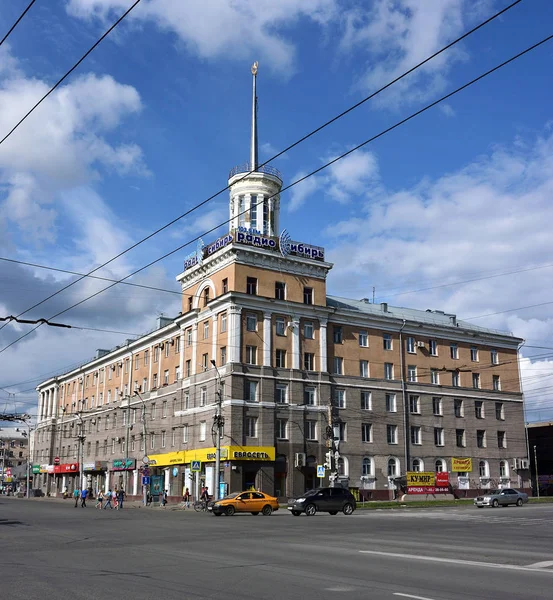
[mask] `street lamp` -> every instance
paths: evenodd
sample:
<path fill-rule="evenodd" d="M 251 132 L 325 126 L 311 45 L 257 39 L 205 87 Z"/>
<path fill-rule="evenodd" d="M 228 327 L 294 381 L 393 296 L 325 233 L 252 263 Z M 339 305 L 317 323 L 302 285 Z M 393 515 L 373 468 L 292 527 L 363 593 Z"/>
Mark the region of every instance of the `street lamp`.
<path fill-rule="evenodd" d="M 221 414 L 222 404 L 221 376 L 216 364 L 215 360 L 211 360 L 211 363 L 215 370 L 217 375 L 217 396 L 216 413 L 214 419 L 214 424 L 217 430 L 216 439 L 216 452 L 215 475 L 214 498 L 215 502 L 219 499 L 220 491 L 220 465 L 221 443 L 221 428 L 224 422 Z"/>
<path fill-rule="evenodd" d="M 146 405 L 145 401 L 139 393 L 138 390 L 134 390 L 133 395 L 139 398 L 142 403 L 142 427 L 143 431 L 142 435 L 144 444 L 144 452 L 143 463 L 146 468 L 149 463 L 149 461 L 146 450 L 146 446 L 147 442 L 146 437 L 147 437 L 146 426 Z M 143 505 L 147 506 L 148 485 L 143 485 Z M 128 440 L 127 442 L 127 449 L 128 447 Z"/>
<path fill-rule="evenodd" d="M 26 477 L 26 498 L 28 499 L 30 496 L 30 436 L 30 432 L 31 426 L 27 424 L 27 431 L 23 431 L 19 428 L 16 429 L 16 431 L 21 433 L 23 437 L 27 438 L 27 454 Z"/>

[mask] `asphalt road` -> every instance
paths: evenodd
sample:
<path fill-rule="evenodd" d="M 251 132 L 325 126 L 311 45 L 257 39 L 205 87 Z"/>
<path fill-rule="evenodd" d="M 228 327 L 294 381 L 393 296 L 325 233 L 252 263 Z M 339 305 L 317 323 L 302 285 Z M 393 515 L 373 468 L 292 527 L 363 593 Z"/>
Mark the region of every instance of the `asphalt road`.
<path fill-rule="evenodd" d="M 208 514 L 157 508 L 126 508 L 122 511 L 73 508 L 72 501 L 29 500 L 0 497 L 0 539 L 2 551 L 1 597 L 12 600 L 89 599 L 119 598 L 124 600 L 283 599 L 297 600 L 326 599 L 400 600 L 551 599 L 553 582 L 553 504 L 480 510 L 473 507 L 360 511 L 349 517 L 324 515 L 293 517 L 283 510 L 269 517 L 245 515 L 216 518 Z"/>

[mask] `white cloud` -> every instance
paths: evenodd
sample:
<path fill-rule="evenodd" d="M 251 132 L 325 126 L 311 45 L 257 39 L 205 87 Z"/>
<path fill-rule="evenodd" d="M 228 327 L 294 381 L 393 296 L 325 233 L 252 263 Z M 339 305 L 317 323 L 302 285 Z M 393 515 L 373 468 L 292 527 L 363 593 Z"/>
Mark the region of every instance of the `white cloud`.
<path fill-rule="evenodd" d="M 266 64 L 273 70 L 284 72 L 294 68 L 295 46 L 285 35 L 287 29 L 301 20 L 306 19 L 321 25 L 327 24 L 336 14 L 336 0 L 240 0 L 225 2 L 210 0 L 189 0 L 185 3 L 172 0 L 144 1 L 130 14 L 129 20 L 137 22 L 153 22 L 162 30 L 175 34 L 189 52 L 203 59 L 228 58 L 239 60 L 254 60 L 259 58 L 262 67 Z M 130 6 L 128 0 L 69 0 L 67 7 L 69 14 L 80 18 L 113 19 L 121 14 Z"/>

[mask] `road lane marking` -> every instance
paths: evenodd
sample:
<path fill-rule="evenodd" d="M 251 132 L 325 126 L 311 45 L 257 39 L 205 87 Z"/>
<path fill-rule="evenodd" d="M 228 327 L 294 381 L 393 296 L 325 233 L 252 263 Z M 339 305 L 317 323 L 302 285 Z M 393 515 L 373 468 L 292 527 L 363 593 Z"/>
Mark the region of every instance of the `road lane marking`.
<path fill-rule="evenodd" d="M 364 550 L 360 550 L 358 553 L 375 555 L 392 558 L 416 560 L 454 564 L 464 566 L 474 566 L 499 569 L 536 572 L 553 574 L 553 571 L 544 570 L 543 568 L 538 568 L 531 566 L 527 566 L 507 564 L 494 563 L 447 558 L 408 554 L 398 553 L 391 553 L 378 551 Z"/>
<path fill-rule="evenodd" d="M 416 600 L 433 600 L 433 599 L 426 597 L 419 596 L 408 594 L 396 592 L 392 595 L 399 596 L 409 598 Z"/>
<path fill-rule="evenodd" d="M 526 566 L 530 568 L 534 568 L 538 569 L 545 568 L 553 566 L 553 561 L 541 561 L 543 562 L 532 563 L 534 564 L 526 565 Z"/>

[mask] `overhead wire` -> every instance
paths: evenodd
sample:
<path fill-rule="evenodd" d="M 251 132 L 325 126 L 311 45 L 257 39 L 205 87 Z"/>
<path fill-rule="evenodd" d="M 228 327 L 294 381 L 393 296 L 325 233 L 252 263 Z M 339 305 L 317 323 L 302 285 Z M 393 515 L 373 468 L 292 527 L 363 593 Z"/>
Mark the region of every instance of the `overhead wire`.
<path fill-rule="evenodd" d="M 0 47 L 4 43 L 14 30 L 36 1 L 37 0 L 31 0 L 31 1 L 17 19 L 4 36 L 0 41 Z"/>

